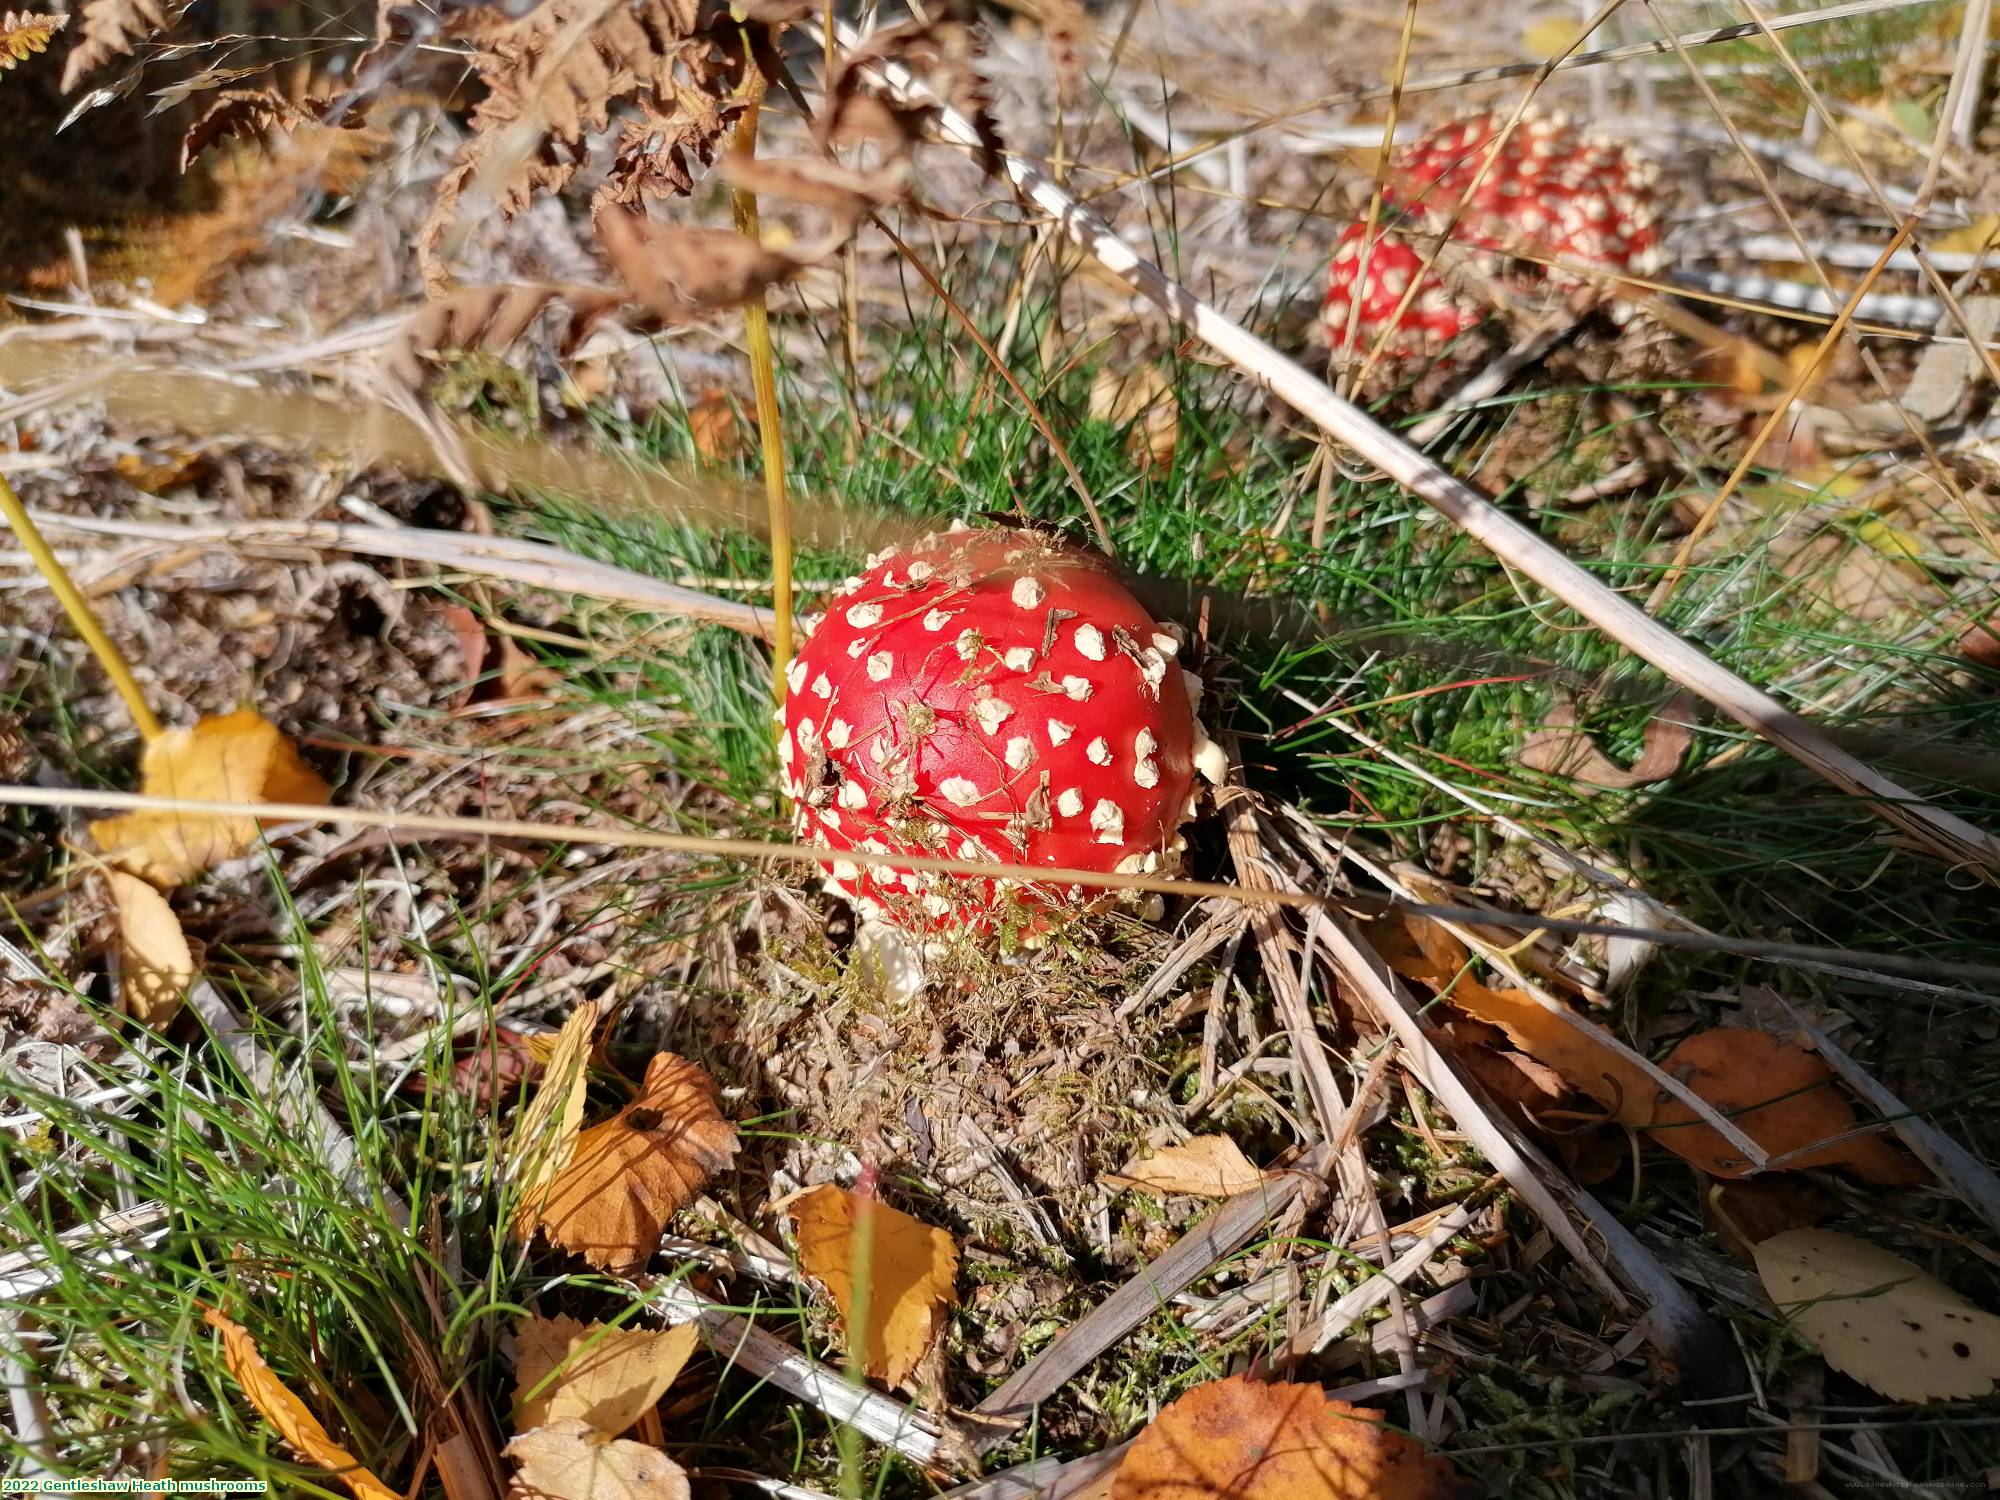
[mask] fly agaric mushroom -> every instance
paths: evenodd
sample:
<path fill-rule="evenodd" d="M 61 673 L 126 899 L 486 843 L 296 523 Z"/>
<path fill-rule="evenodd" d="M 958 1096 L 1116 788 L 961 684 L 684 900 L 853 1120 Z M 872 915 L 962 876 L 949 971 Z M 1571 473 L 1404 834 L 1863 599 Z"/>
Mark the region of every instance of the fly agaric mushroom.
<path fill-rule="evenodd" d="M 1379 228 L 1371 239 L 1364 224 L 1353 224 L 1341 233 L 1332 256 L 1321 320 L 1335 349 L 1372 349 L 1386 328 L 1394 328 L 1382 347 L 1390 357 L 1434 355 L 1482 320 L 1480 307 L 1452 291 L 1434 270 L 1426 269 L 1423 256 L 1403 238 Z M 1404 308 L 1405 292 L 1414 280 L 1420 287 Z"/>
<path fill-rule="evenodd" d="M 1397 155 L 1384 197 L 1437 233 L 1448 233 L 1453 241 L 1492 251 L 1532 256 L 1558 263 L 1539 273 L 1525 272 L 1526 281 L 1570 289 L 1583 280 L 1562 265 L 1645 272 L 1658 260 L 1660 206 L 1654 165 L 1620 144 L 1591 137 L 1560 115 L 1527 115 L 1501 140 L 1506 120 L 1486 113 L 1433 130 Z"/>
<path fill-rule="evenodd" d="M 1218 774 L 1220 752 L 1200 729 L 1193 707 L 1200 682 L 1175 664 L 1180 638 L 1154 620 L 1097 555 L 1025 530 L 951 530 L 877 555 L 838 591 L 789 665 L 779 758 L 800 839 L 830 850 L 917 854 L 1021 866 L 1022 882 L 904 870 L 834 857 L 825 865 L 829 886 L 869 920 L 920 938 L 1000 926 L 1032 941 L 1056 903 L 1090 899 L 1092 893 L 1028 883 L 1036 866 L 1139 873 L 1170 869 L 1184 845 L 1178 830 L 1194 809 L 1195 770 Z"/>

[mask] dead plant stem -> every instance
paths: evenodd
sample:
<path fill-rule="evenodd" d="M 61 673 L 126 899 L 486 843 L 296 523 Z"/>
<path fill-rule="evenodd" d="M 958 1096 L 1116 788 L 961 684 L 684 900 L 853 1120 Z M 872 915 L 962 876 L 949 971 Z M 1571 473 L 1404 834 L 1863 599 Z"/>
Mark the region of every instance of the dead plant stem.
<path fill-rule="evenodd" d="M 760 436 L 764 484 L 768 508 L 773 578 L 772 677 L 774 701 L 783 702 L 786 689 L 785 670 L 792 656 L 793 550 L 783 441 L 768 310 L 765 297 L 761 292 L 745 304 L 745 330 Z M 747 107 L 734 130 L 732 149 L 742 156 L 754 156 L 764 82 L 762 72 L 752 68 Z M 756 194 L 740 189 L 732 193 L 734 220 L 738 232 L 755 241 L 761 233 Z"/>
<path fill-rule="evenodd" d="M 125 705 L 140 735 L 149 742 L 159 737 L 164 729 L 149 707 L 125 658 L 108 636 L 87 601 L 47 543 L 26 508 L 4 477 L 0 477 L 0 511 L 69 617 L 72 625 L 100 663 Z"/>

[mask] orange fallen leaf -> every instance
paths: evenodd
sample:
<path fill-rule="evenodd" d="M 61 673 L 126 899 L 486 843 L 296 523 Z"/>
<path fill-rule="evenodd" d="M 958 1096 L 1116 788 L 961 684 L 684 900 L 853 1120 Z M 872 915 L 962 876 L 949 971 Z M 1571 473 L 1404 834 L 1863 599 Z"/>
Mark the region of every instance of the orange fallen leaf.
<path fill-rule="evenodd" d="M 832 1296 L 848 1332 L 849 1350 L 869 1376 L 898 1387 L 907 1379 L 941 1333 L 949 1307 L 954 1306 L 958 1251 L 950 1235 L 874 1199 L 827 1184 L 794 1197 L 788 1210 L 795 1226 L 800 1266 Z M 857 1265 L 866 1263 L 864 1324 L 857 1342 L 855 1328 Z"/>
<path fill-rule="evenodd" d="M 146 795 L 204 801 L 325 804 L 331 792 L 274 725 L 248 709 L 201 720 L 191 728 L 168 730 L 146 746 L 141 764 L 141 789 Z M 178 884 L 197 872 L 247 851 L 256 844 L 260 821 L 249 815 L 143 810 L 91 823 L 91 834 L 108 861 L 163 887 Z"/>
<path fill-rule="evenodd" d="M 520 1465 L 509 1489 L 509 1500 L 691 1500 L 686 1471 L 658 1449 L 638 1442 L 608 1438 L 580 1419 L 570 1418 L 519 1435 L 502 1451 Z"/>
<path fill-rule="evenodd" d="M 121 978 L 120 1001 L 126 1015 L 157 1031 L 164 1031 L 179 1011 L 200 970 L 179 921 L 165 897 L 148 882 L 119 870 L 106 870 L 105 877 L 117 912 Z"/>
<path fill-rule="evenodd" d="M 1310 1384 L 1263 1384 L 1238 1376 L 1196 1387 L 1163 1409 L 1131 1446 L 1111 1482 L 1108 1500 L 1450 1500 L 1473 1493 L 1444 1459 L 1428 1454 L 1420 1442 L 1385 1425 L 1382 1412 L 1327 1398 L 1321 1386 Z"/>
<path fill-rule="evenodd" d="M 1376 924 L 1381 932 L 1371 930 L 1378 952 L 1394 971 L 1438 990 L 1449 1004 L 1473 1018 L 1499 1028 L 1515 1048 L 1551 1068 L 1574 1087 L 1608 1109 L 1619 1122 L 1637 1128 L 1652 1121 L 1659 1085 L 1646 1070 L 1601 1039 L 1599 1028 L 1581 1016 L 1561 1016 L 1522 989 L 1491 989 L 1464 971 L 1467 951 L 1444 929 L 1427 918 L 1405 915 L 1401 924 Z"/>
<path fill-rule="evenodd" d="M 572 1159 L 581 1128 L 591 1037 L 600 1012 L 596 1002 L 586 1000 L 565 1020 L 546 1062 L 540 1088 L 519 1116 L 509 1144 L 507 1174 L 521 1183 L 513 1220 L 513 1231 L 522 1241 L 530 1238 L 539 1224 L 551 1184 Z"/>
<path fill-rule="evenodd" d="M 608 1438 L 624 1433 L 655 1407 L 691 1355 L 699 1337 L 696 1326 L 688 1323 L 664 1329 L 618 1328 L 565 1316 L 524 1318 L 516 1330 L 515 1426 L 524 1431 L 576 1417 Z"/>
<path fill-rule="evenodd" d="M 1662 1067 L 1736 1125 L 1770 1156 L 1780 1157 L 1854 1130 L 1861 1123 L 1824 1062 L 1815 1055 L 1771 1033 L 1756 1029 L 1718 1028 L 1683 1039 Z M 1722 1178 L 1742 1177 L 1750 1170 L 1740 1153 L 1676 1097 L 1668 1096 L 1658 1103 L 1652 1122 L 1652 1138 L 1710 1174 Z M 1845 1167 L 1868 1182 L 1892 1185 L 1926 1180 L 1921 1168 L 1878 1136 L 1864 1136 L 1814 1149 L 1780 1164 L 1783 1168 Z"/>
<path fill-rule="evenodd" d="M 673 1054 L 659 1053 L 650 1062 L 640 1094 L 615 1116 L 581 1133 L 570 1160 L 555 1175 L 541 1204 L 540 1226 L 551 1243 L 578 1254 L 602 1269 L 623 1273 L 641 1267 L 654 1254 L 669 1218 L 734 1158 L 738 1145 L 735 1127 L 721 1115 L 714 1083 L 699 1066 Z"/>
<path fill-rule="evenodd" d="M 1197 1136 L 1177 1145 L 1164 1148 L 1130 1164 L 1122 1173 L 1106 1175 L 1105 1182 L 1114 1188 L 1135 1189 L 1162 1195 L 1182 1194 L 1223 1199 L 1264 1186 L 1269 1175 L 1251 1163 L 1233 1140 L 1223 1136 Z"/>
<path fill-rule="evenodd" d="M 686 410 L 691 443 L 700 459 L 714 463 L 731 461 L 741 455 L 745 447 L 745 436 L 738 422 L 734 405 L 727 391 L 720 387 L 710 387 Z"/>
<path fill-rule="evenodd" d="M 340 1477 L 358 1500 L 401 1500 L 401 1496 L 334 1440 L 306 1406 L 269 1368 L 247 1330 L 211 1308 L 204 1317 L 222 1336 L 225 1363 L 252 1405 L 304 1461 Z"/>

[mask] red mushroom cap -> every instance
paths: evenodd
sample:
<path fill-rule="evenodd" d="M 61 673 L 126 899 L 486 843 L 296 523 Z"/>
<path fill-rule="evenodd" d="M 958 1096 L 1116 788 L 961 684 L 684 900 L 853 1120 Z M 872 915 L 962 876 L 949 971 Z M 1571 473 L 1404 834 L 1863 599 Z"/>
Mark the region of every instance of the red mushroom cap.
<path fill-rule="evenodd" d="M 1029 531 L 958 529 L 880 554 L 838 593 L 789 666 L 779 759 L 800 839 L 832 849 L 919 854 L 1020 865 L 1134 872 L 1169 867 L 1182 846 L 1177 831 L 1191 810 L 1196 757 L 1204 742 L 1176 654 L 1178 642 L 1120 583 L 1104 558 Z M 830 888 L 868 916 L 915 933 L 990 927 L 1012 917 L 1032 933 L 1047 908 L 1080 893 L 996 880 L 905 871 L 835 859 L 826 865 Z"/>
<path fill-rule="evenodd" d="M 1479 306 L 1455 294 L 1433 270 L 1426 270 L 1422 254 L 1396 234 L 1378 229 L 1371 241 L 1363 224 L 1353 224 L 1341 233 L 1332 255 L 1322 320 L 1335 349 L 1370 349 L 1396 313 L 1413 279 L 1421 288 L 1394 324 L 1394 332 L 1383 347 L 1390 356 L 1432 355 L 1482 320 Z M 1359 291 L 1359 316 L 1351 314 Z"/>
<path fill-rule="evenodd" d="M 1621 144 L 1593 138 L 1559 115 L 1527 116 L 1500 142 L 1506 119 L 1485 113 L 1432 131 L 1399 154 L 1385 195 L 1441 234 L 1458 213 L 1451 239 L 1490 250 L 1530 254 L 1559 262 L 1644 272 L 1651 268 L 1658 256 L 1660 207 L 1653 165 Z M 1551 269 L 1547 279 L 1558 285 L 1574 284 L 1576 278 Z M 1494 164 L 1479 177 L 1490 156 Z"/>

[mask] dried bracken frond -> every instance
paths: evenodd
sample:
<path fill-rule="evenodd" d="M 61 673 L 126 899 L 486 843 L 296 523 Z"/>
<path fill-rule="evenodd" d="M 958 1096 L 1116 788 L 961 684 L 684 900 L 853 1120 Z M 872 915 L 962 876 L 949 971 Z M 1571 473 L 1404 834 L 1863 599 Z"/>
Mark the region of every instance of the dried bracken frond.
<path fill-rule="evenodd" d="M 62 81 L 64 91 L 72 91 L 85 76 L 113 58 L 132 54 L 135 46 L 154 37 L 176 23 L 187 8 L 188 0 L 88 0 L 82 11 L 82 37 L 66 60 Z"/>
<path fill-rule="evenodd" d="M 472 136 L 457 168 L 446 178 L 419 244 L 431 280 L 442 275 L 433 253 L 467 192 L 476 185 L 508 215 L 522 210 L 534 194 L 564 189 L 582 164 L 586 136 L 609 128 L 613 107 L 628 103 L 638 114 L 623 126 L 617 162 L 598 202 L 638 203 L 645 194 L 684 194 L 692 188 L 691 162 L 706 163 L 741 105 L 732 100 L 743 66 L 722 32 L 704 34 L 702 0 L 553 0 L 497 31 L 482 21 L 471 62 L 488 92 L 472 115 Z"/>
<path fill-rule="evenodd" d="M 6 72 L 29 57 L 43 52 L 54 34 L 66 24 L 67 17 L 29 12 L 0 11 L 0 72 Z"/>
<path fill-rule="evenodd" d="M 182 138 L 180 167 L 184 172 L 197 156 L 220 140 L 240 138 L 264 138 L 273 134 L 287 134 L 315 119 L 312 109 L 270 89 L 252 90 L 226 90 L 216 93 Z"/>
<path fill-rule="evenodd" d="M 567 317 L 558 351 L 571 352 L 604 315 L 623 303 L 623 295 L 610 289 L 579 285 L 528 283 L 460 288 L 421 305 L 408 314 L 382 352 L 382 366 L 393 379 L 409 390 L 419 389 L 430 371 L 429 358 L 443 353 L 481 351 L 499 354 L 513 344 L 545 313 L 559 306 Z"/>

